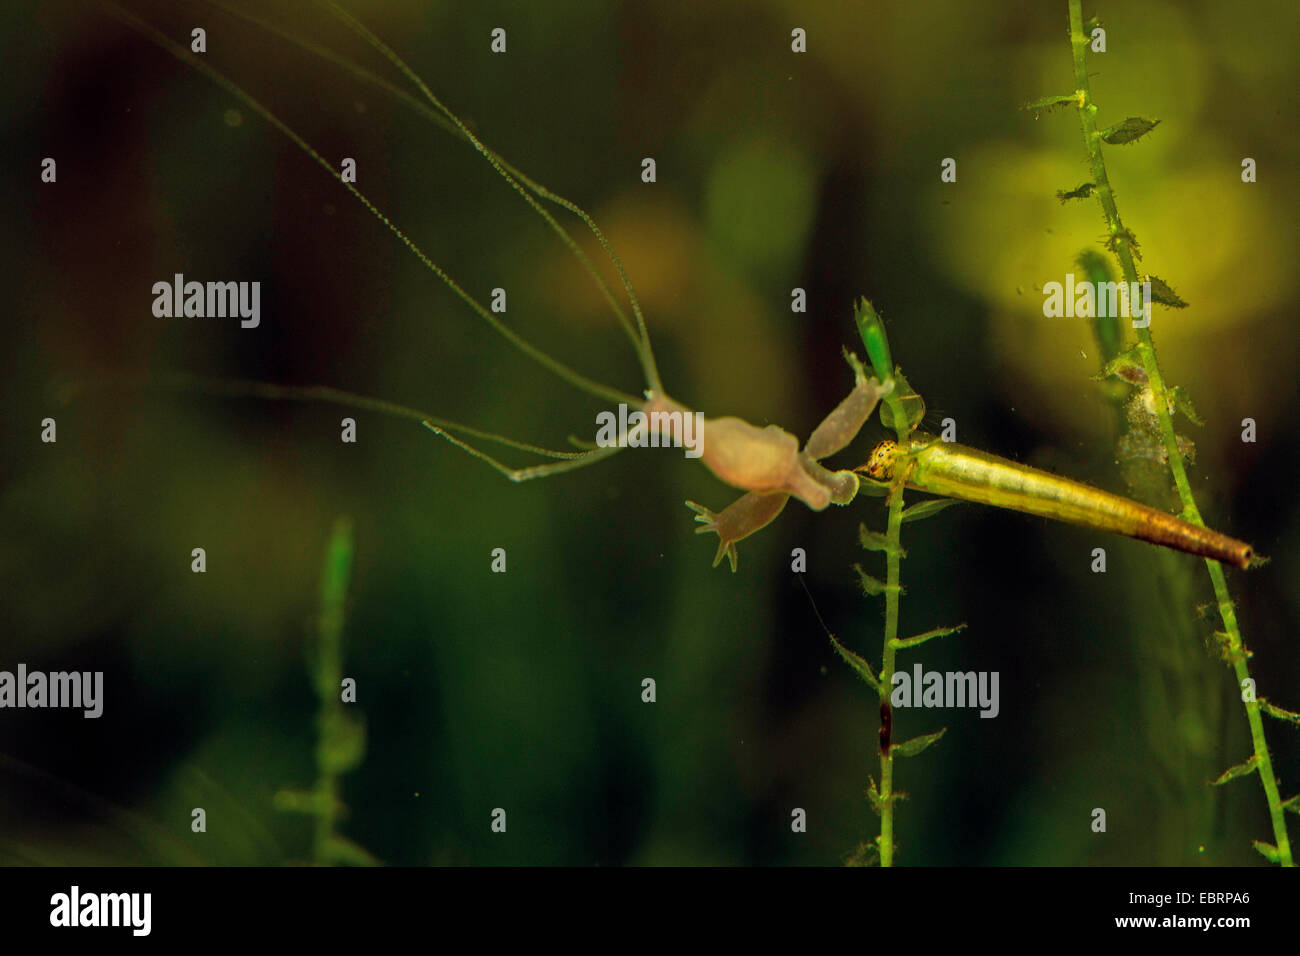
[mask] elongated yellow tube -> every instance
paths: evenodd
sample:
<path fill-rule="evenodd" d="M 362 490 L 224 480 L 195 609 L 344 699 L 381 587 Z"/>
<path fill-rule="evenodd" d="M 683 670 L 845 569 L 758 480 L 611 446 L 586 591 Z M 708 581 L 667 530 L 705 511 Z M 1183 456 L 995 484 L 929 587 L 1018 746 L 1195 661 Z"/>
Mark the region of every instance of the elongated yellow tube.
<path fill-rule="evenodd" d="M 896 442 L 886 441 L 877 446 L 863 470 L 877 480 L 894 480 L 897 461 L 905 462 L 905 485 L 914 489 L 1003 508 L 1119 534 L 1245 568 L 1255 555 L 1252 548 L 1246 543 L 1111 493 L 973 448 L 917 434 L 905 456 L 899 454 Z"/>

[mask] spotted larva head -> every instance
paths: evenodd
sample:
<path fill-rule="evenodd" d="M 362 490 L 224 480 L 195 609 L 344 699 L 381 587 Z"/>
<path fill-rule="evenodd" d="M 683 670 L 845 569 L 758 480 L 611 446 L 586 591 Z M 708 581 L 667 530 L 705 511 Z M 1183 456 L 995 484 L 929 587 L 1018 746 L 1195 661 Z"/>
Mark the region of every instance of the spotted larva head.
<path fill-rule="evenodd" d="M 873 449 L 867 462 L 861 470 L 865 471 L 868 476 L 878 481 L 887 481 L 892 479 L 897 455 L 897 441 L 887 440 L 882 442 Z"/>

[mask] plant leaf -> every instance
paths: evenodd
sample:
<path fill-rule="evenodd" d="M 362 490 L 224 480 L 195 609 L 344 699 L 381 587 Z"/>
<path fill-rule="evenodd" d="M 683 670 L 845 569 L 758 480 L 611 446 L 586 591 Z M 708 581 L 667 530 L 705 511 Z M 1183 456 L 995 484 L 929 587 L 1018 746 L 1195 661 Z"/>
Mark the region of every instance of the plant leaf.
<path fill-rule="evenodd" d="M 1289 711 L 1275 705 L 1266 699 L 1261 698 L 1259 702 L 1261 709 L 1270 716 L 1280 720 L 1287 721 L 1294 723 L 1300 723 L 1300 713 Z"/>
<path fill-rule="evenodd" d="M 906 551 L 898 544 L 892 541 L 885 535 L 869 530 L 865 524 L 860 524 L 860 543 L 864 549 L 872 551 L 879 551 L 896 554 L 902 557 L 906 557 Z"/>
<path fill-rule="evenodd" d="M 366 728 L 363 720 L 337 709 L 331 709 L 321 725 L 321 736 L 317 746 L 317 758 L 322 769 L 331 774 L 342 774 L 358 766 L 364 757 L 366 744 Z"/>
<path fill-rule="evenodd" d="M 860 842 L 855 850 L 845 861 L 845 867 L 866 867 L 878 865 L 879 861 L 879 850 L 873 843 Z"/>
<path fill-rule="evenodd" d="M 1024 105 L 1022 109 L 1033 113 L 1036 118 L 1062 107 L 1078 105 L 1079 101 L 1078 93 L 1070 93 L 1061 95 L 1045 96 Z"/>
<path fill-rule="evenodd" d="M 859 576 L 859 583 L 863 593 L 869 596 L 878 596 L 884 593 L 887 588 L 886 583 L 866 573 L 858 563 L 852 566 Z"/>
<path fill-rule="evenodd" d="M 869 777 L 869 786 L 864 792 L 874 811 L 878 815 L 882 815 L 886 803 L 892 804 L 907 799 L 906 793 L 895 790 L 887 801 L 880 795 L 874 777 Z"/>
<path fill-rule="evenodd" d="M 878 816 L 883 814 L 884 802 L 877 788 L 876 782 L 873 777 L 869 777 L 869 787 L 865 790 L 865 794 L 874 811 Z"/>
<path fill-rule="evenodd" d="M 1151 131 L 1159 124 L 1161 120 L 1152 120 L 1141 117 L 1130 117 L 1117 124 L 1101 132 L 1100 136 L 1103 142 L 1112 145 L 1122 145 L 1134 142 Z"/>
<path fill-rule="evenodd" d="M 901 371 L 896 370 L 894 374 L 895 390 L 880 403 L 880 416 L 882 424 L 896 433 L 901 433 L 895 419 L 895 409 L 900 412 L 903 420 L 901 434 L 908 434 L 921 422 L 925 414 L 925 404 L 922 398 L 914 391 Z"/>
<path fill-rule="evenodd" d="M 834 648 L 841 658 L 847 664 L 867 683 L 875 690 L 878 696 L 884 696 L 884 689 L 867 661 L 845 646 L 835 638 L 833 634 L 827 634 Z"/>
<path fill-rule="evenodd" d="M 889 493 L 891 486 L 888 482 L 879 482 L 859 472 L 857 472 L 860 481 L 859 488 L 859 494 L 865 494 L 872 497 L 885 497 Z"/>
<path fill-rule="evenodd" d="M 855 321 L 878 380 L 884 383 L 894 375 L 895 370 L 883 321 L 869 300 L 864 297 L 860 297 L 855 303 Z"/>
<path fill-rule="evenodd" d="M 1204 426 L 1204 421 L 1199 417 L 1191 400 L 1183 386 L 1176 386 L 1170 390 L 1170 411 L 1178 410 L 1192 423 L 1199 426 Z"/>
<path fill-rule="evenodd" d="M 1116 377 L 1132 385 L 1143 386 L 1147 385 L 1147 376 L 1136 346 L 1132 346 L 1115 356 L 1097 375 L 1093 376 L 1094 380 L 1103 381 L 1111 376 Z"/>
<path fill-rule="evenodd" d="M 891 643 L 897 649 L 914 647 L 933 639 L 942 637 L 957 633 L 963 630 L 967 627 L 966 623 L 962 623 L 953 627 L 939 627 L 911 637 L 901 639 L 895 638 Z"/>
<path fill-rule="evenodd" d="M 901 516 L 901 521 L 904 522 L 920 520 L 933 515 L 953 505 L 961 504 L 961 500 L 949 498 L 938 498 L 924 501 L 904 509 Z"/>
<path fill-rule="evenodd" d="M 890 755 L 906 757 L 915 756 L 940 740 L 946 732 L 946 728 L 942 728 L 937 732 L 916 737 L 890 747 Z"/>
<path fill-rule="evenodd" d="M 1280 863 L 1280 855 L 1277 849 L 1274 845 L 1257 840 L 1253 841 L 1254 848 L 1270 862 L 1276 864 Z"/>
<path fill-rule="evenodd" d="M 1216 779 L 1211 784 L 1216 786 L 1221 785 L 1233 779 L 1246 775 L 1255 771 L 1258 765 L 1258 757 L 1253 754 L 1247 760 L 1226 770 Z"/>
<path fill-rule="evenodd" d="M 1181 299 L 1168 283 L 1156 276 L 1148 274 L 1144 277 L 1144 281 L 1151 283 L 1151 293 L 1152 301 L 1173 308 L 1188 308 L 1188 303 Z"/>

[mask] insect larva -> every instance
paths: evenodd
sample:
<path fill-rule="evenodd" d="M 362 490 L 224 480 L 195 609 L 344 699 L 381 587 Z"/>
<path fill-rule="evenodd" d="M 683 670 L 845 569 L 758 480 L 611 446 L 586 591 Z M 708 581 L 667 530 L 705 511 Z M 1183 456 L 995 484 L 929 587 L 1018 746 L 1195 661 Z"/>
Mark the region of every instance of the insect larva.
<path fill-rule="evenodd" d="M 875 448 L 863 470 L 876 480 L 896 480 L 897 462 L 902 457 L 907 462 L 902 480 L 909 488 L 994 506 L 1124 535 L 1246 569 L 1255 555 L 1249 544 L 1123 497 L 995 455 L 917 433 L 906 456 L 900 455 L 896 441 L 884 441 Z"/>

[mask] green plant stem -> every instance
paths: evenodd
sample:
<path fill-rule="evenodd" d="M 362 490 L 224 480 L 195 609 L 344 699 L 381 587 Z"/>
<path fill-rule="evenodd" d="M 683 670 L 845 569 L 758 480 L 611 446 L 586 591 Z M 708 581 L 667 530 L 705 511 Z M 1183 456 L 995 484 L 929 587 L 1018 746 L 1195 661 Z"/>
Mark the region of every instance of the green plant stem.
<path fill-rule="evenodd" d="M 903 506 L 903 490 L 901 485 L 890 495 L 887 537 L 892 546 L 887 552 L 887 575 L 885 597 L 885 624 L 881 671 L 882 705 L 888 705 L 894 670 L 898 629 L 900 593 L 901 530 Z M 891 866 L 893 861 L 893 762 L 892 747 L 881 752 L 881 780 L 879 792 L 881 799 L 881 829 L 878 839 L 881 867 Z M 902 421 L 901 409 L 897 409 L 895 421 Z"/>
<path fill-rule="evenodd" d="M 1079 115 L 1097 197 L 1102 207 L 1116 256 L 1127 284 L 1139 283 L 1139 279 L 1129 240 L 1118 211 L 1102 154 L 1100 135 L 1096 125 L 1097 106 L 1092 102 L 1085 58 L 1088 40 L 1084 33 L 1081 0 L 1069 0 L 1070 35 Z M 1156 415 L 1166 449 L 1168 464 L 1183 508 L 1182 518 L 1195 524 L 1205 526 L 1194 499 L 1169 409 L 1168 395 L 1157 360 L 1151 334 L 1148 328 L 1136 328 L 1138 351 L 1153 395 Z M 1279 862 L 1288 867 L 1294 865 L 1282 805 L 1264 733 L 1258 700 L 1252 699 L 1244 702 L 1260 778 L 1268 804 Z M 1210 575 L 1228 643 L 1230 657 L 1239 687 L 1250 679 L 1245 642 L 1241 636 L 1222 565 L 1207 558 L 1206 563 Z"/>
<path fill-rule="evenodd" d="M 889 706 L 898 642 L 899 605 L 901 596 L 900 563 L 904 552 L 901 546 L 901 529 L 904 506 L 903 486 L 901 482 L 890 491 L 887 533 L 887 571 L 885 593 L 886 604 L 880 680 L 880 700 L 882 712 Z M 904 379 L 894 365 L 882 321 L 867 299 L 860 299 L 855 308 L 855 318 L 859 332 L 878 380 L 894 384 L 884 400 L 900 445 L 905 444 L 915 425 L 904 404 L 904 399 L 916 397 L 900 395 Z M 878 791 L 881 826 L 877 841 L 881 867 L 892 866 L 894 849 L 893 834 L 895 796 L 893 788 L 894 761 L 891 735 L 890 747 L 881 747 L 881 779 Z"/>
<path fill-rule="evenodd" d="M 329 861 L 340 809 L 340 773 L 330 753 L 338 734 L 337 726 L 346 719 L 339 696 L 343 664 L 342 640 L 345 618 L 346 596 L 352 561 L 352 537 L 350 519 L 341 518 L 336 521 L 330 540 L 320 585 L 321 607 L 313 675 L 319 703 L 316 743 L 318 775 L 315 787 L 316 808 L 312 858 L 320 865 Z"/>

